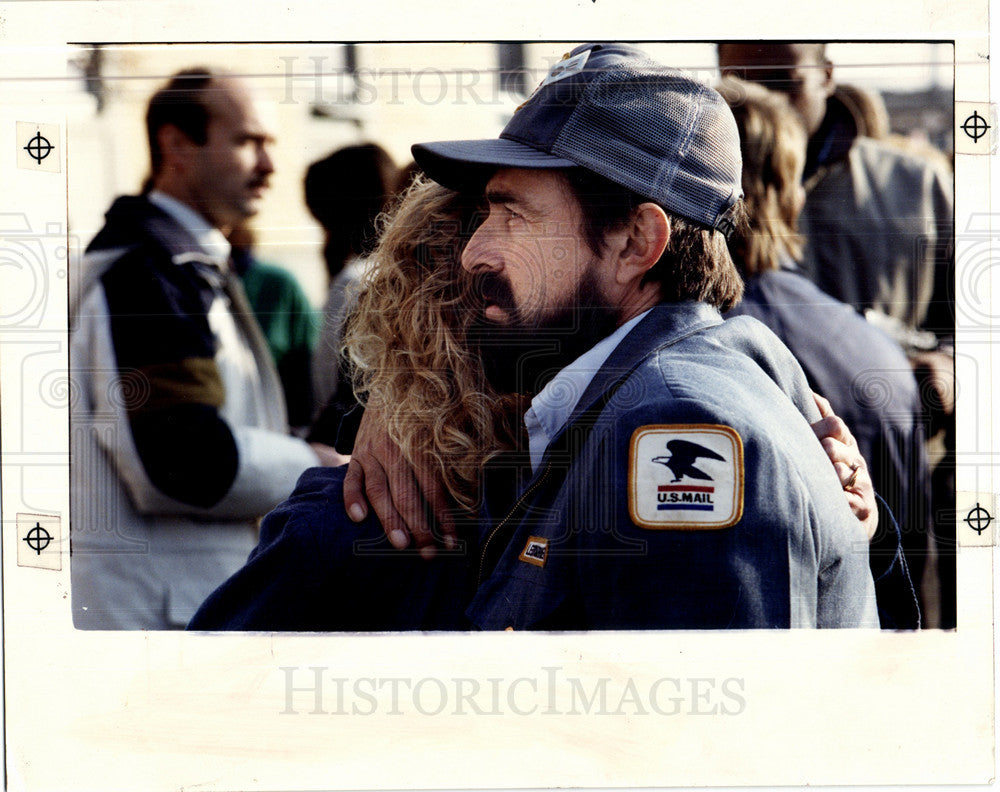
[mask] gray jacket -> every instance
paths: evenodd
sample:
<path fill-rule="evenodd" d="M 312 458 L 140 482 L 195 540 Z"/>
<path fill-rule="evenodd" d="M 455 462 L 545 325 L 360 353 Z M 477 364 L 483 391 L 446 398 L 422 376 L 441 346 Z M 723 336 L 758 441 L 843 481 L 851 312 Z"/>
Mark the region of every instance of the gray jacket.
<path fill-rule="evenodd" d="M 820 165 L 816 173 L 806 182 L 807 196 L 799 227 L 808 240 L 801 271 L 825 292 L 863 312 L 870 309 L 896 320 L 901 332 L 893 334 L 903 347 L 913 346 L 914 330 L 928 330 L 943 341 L 953 335 L 954 319 L 951 311 L 953 268 L 953 179 L 943 166 L 889 143 L 861 137 L 855 139 L 844 157 Z"/>

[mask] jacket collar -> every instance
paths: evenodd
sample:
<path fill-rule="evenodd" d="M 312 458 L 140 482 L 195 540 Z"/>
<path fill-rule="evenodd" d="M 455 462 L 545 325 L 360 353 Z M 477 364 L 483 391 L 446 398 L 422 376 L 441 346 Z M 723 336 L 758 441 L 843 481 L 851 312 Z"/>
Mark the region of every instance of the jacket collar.
<path fill-rule="evenodd" d="M 231 252 L 231 246 L 221 231 L 208 222 L 202 215 L 186 204 L 163 192 L 153 190 L 148 197 L 151 204 L 167 213 L 187 231 L 197 242 L 201 249 L 221 268 L 226 268 Z"/>
<path fill-rule="evenodd" d="M 802 181 L 807 182 L 821 169 L 846 158 L 859 134 L 857 123 L 847 106 L 837 96 L 830 96 L 827 101 L 826 112 L 821 126 L 808 142 L 807 158 Z"/>
<path fill-rule="evenodd" d="M 186 254 L 195 257 L 207 259 L 213 257 L 207 254 L 194 235 L 167 213 L 154 205 L 144 196 L 122 196 L 116 199 L 106 214 L 106 224 L 88 246 L 87 252 L 92 253 L 96 251 L 138 245 L 152 240 L 168 252 L 172 258 Z"/>
<path fill-rule="evenodd" d="M 639 324 L 620 342 L 594 377 L 576 405 L 570 418 L 557 437 L 561 437 L 585 413 L 599 408 L 601 401 L 610 398 L 614 388 L 637 368 L 653 352 L 672 345 L 684 338 L 706 327 L 722 323 L 722 318 L 717 309 L 703 302 L 688 301 L 677 303 L 662 303 L 653 308 Z"/>

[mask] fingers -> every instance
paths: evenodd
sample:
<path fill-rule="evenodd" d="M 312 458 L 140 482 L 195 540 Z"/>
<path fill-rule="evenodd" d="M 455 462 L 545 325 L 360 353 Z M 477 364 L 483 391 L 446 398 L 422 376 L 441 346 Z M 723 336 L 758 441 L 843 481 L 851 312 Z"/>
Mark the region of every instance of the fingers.
<path fill-rule="evenodd" d="M 843 484 L 844 490 L 851 490 L 855 486 L 860 470 L 862 469 L 860 465 L 854 465 L 851 469 L 851 474 L 848 480 Z"/>
<path fill-rule="evenodd" d="M 837 471 L 842 485 L 846 487 L 847 483 L 855 472 L 859 470 L 867 471 L 867 463 L 856 447 L 848 444 L 836 438 L 827 436 L 822 438 L 820 442 L 826 454 Z"/>
<path fill-rule="evenodd" d="M 835 414 L 829 401 L 818 393 L 813 390 L 813 397 L 822 417 L 827 417 L 835 415 Z"/>
<path fill-rule="evenodd" d="M 385 465 L 372 457 L 370 466 L 374 470 L 370 476 L 366 468 L 365 492 L 372 507 L 375 511 L 391 544 L 398 549 L 407 547 L 415 531 L 426 530 L 421 524 L 412 522 L 415 509 L 414 501 L 419 499 L 412 476 L 407 475 L 410 470 L 400 463 Z"/>
<path fill-rule="evenodd" d="M 856 460 L 848 461 L 842 461 L 843 457 L 839 459 L 830 458 L 834 461 L 834 468 L 837 473 L 839 479 L 842 487 L 845 491 L 852 490 L 856 491 L 861 489 L 866 481 L 870 482 L 870 478 L 867 473 L 867 468 L 860 456 Z"/>
<path fill-rule="evenodd" d="M 364 487 L 365 481 L 364 470 L 357 455 L 351 458 L 345 478 L 343 491 L 345 507 L 350 518 L 355 522 L 361 522 L 368 514 L 367 502 L 364 495 Z"/>
<path fill-rule="evenodd" d="M 410 536 L 424 558 L 432 558 L 435 554 L 434 537 L 431 527 L 433 519 L 417 479 L 417 473 L 401 456 L 399 460 L 388 468 L 388 481 L 390 490 L 391 512 L 391 524 L 385 525 L 391 542 L 398 547 L 406 545 L 397 542 Z M 381 519 L 382 513 L 372 500 L 373 504 Z M 402 536 L 394 536 L 393 531 L 398 531 Z"/>
<path fill-rule="evenodd" d="M 450 499 L 446 494 L 440 477 L 437 472 L 428 466 L 422 466 L 416 472 L 419 488 L 429 513 L 435 517 L 438 530 L 438 537 L 448 549 L 454 548 L 456 541 L 456 529 Z"/>
<path fill-rule="evenodd" d="M 398 548 L 405 548 L 409 543 L 409 537 L 404 520 L 397 510 L 393 502 L 392 485 L 384 467 L 377 458 L 364 452 L 355 453 L 352 457 L 344 483 L 344 501 L 349 517 L 358 523 L 367 517 L 369 506 L 374 510 L 391 544 Z"/>
<path fill-rule="evenodd" d="M 878 514 L 874 488 L 866 462 L 856 449 L 832 438 L 827 437 L 820 442 L 831 461 L 845 494 L 848 504 L 865 531 L 869 540 L 874 536 L 878 523 Z"/>
<path fill-rule="evenodd" d="M 857 442 L 844 421 L 834 413 L 828 400 L 818 394 L 812 393 L 823 418 L 811 425 L 815 434 L 821 441 L 827 438 L 831 438 L 855 449 L 857 448 Z"/>
<path fill-rule="evenodd" d="M 383 428 L 376 409 L 370 407 L 365 410 L 356 436 L 354 450 L 344 482 L 344 502 L 349 516 L 355 523 L 367 518 L 370 506 L 375 511 L 391 544 L 399 549 L 409 545 L 409 537 L 402 519 L 394 507 L 390 481 L 386 471 L 398 466 L 401 455 Z"/>
<path fill-rule="evenodd" d="M 845 494 L 849 505 L 869 541 L 874 537 L 878 524 L 878 513 L 873 498 L 869 498 L 848 490 Z"/>
<path fill-rule="evenodd" d="M 857 477 L 852 486 L 844 490 L 850 507 L 856 518 L 860 521 L 869 541 L 874 537 L 878 524 L 878 511 L 873 484 L 866 467 L 857 469 L 853 474 Z"/>

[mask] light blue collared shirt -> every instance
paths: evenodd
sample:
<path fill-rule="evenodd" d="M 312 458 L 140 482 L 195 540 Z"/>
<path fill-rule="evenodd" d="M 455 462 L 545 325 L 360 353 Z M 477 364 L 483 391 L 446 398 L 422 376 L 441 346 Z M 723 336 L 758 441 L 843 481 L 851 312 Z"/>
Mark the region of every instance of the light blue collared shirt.
<path fill-rule="evenodd" d="M 568 421 L 579 400 L 597 372 L 627 334 L 649 311 L 647 310 L 624 324 L 561 370 L 555 376 L 533 399 L 524 419 L 529 438 L 529 450 L 532 473 L 536 471 L 550 442 Z"/>
<path fill-rule="evenodd" d="M 193 236 L 205 253 L 223 270 L 227 268 L 231 250 L 230 244 L 221 231 L 213 226 L 194 209 L 180 201 L 160 191 L 154 190 L 147 195 L 150 202 L 169 215 L 180 225 Z"/>

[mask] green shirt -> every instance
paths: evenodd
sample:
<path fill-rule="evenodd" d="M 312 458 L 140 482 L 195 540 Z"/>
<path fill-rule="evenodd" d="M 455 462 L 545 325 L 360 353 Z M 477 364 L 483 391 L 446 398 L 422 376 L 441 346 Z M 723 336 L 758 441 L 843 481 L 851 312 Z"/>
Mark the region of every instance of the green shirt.
<path fill-rule="evenodd" d="M 263 332 L 279 373 L 287 402 L 289 421 L 292 426 L 307 426 L 310 422 L 313 410 L 312 386 L 310 370 L 311 358 L 319 330 L 319 318 L 298 282 L 290 272 L 280 267 L 253 258 L 251 265 L 240 275 L 248 299 Z"/>

